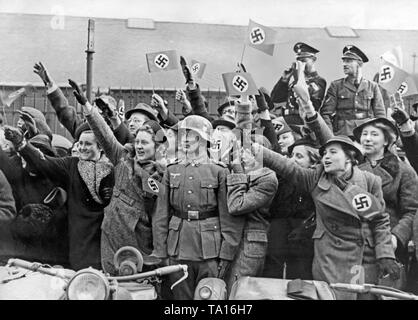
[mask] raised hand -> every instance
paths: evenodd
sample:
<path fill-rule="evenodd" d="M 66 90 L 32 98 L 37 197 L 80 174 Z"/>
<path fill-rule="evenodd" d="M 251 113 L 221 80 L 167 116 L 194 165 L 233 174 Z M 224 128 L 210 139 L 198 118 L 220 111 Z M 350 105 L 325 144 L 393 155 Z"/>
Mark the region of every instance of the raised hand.
<path fill-rule="evenodd" d="M 186 61 L 183 56 L 180 56 L 180 63 L 182 70 L 184 76 L 186 81 L 186 84 L 193 83 L 194 81 L 194 80 L 191 73 L 190 69 L 188 66 Z"/>
<path fill-rule="evenodd" d="M 4 132 L 5 138 L 11 142 L 15 147 L 19 146 L 22 142 L 24 138 L 23 134 L 21 130 L 17 128 L 9 126 L 5 126 L 4 128 Z"/>
<path fill-rule="evenodd" d="M 104 117 L 112 118 L 116 118 L 118 114 L 117 107 L 113 103 L 109 103 L 105 98 L 100 97 L 95 100 L 95 102 L 97 107 L 101 110 Z"/>
<path fill-rule="evenodd" d="M 159 95 L 154 93 L 152 96 L 151 102 L 151 106 L 158 110 L 159 111 L 163 110 L 163 109 L 165 106 L 165 102 L 163 98 Z"/>
<path fill-rule="evenodd" d="M 73 93 L 77 100 L 81 105 L 86 105 L 87 101 L 87 99 L 85 95 L 78 84 L 74 81 L 70 79 L 68 79 L 68 81 L 70 85 L 73 89 Z"/>
<path fill-rule="evenodd" d="M 395 107 L 391 116 L 395 121 L 398 126 L 400 126 L 407 122 L 410 118 L 407 112 L 403 109 L 401 109 L 397 107 Z"/>
<path fill-rule="evenodd" d="M 36 63 L 35 63 L 33 71 L 41 78 L 45 85 L 52 84 L 52 79 L 49 74 L 45 66 L 40 62 Z"/>

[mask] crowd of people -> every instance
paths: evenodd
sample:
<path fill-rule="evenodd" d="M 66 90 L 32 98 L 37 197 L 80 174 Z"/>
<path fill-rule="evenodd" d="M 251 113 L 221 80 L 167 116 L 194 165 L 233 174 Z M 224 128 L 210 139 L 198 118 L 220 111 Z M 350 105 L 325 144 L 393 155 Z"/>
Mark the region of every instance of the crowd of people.
<path fill-rule="evenodd" d="M 183 105 L 182 116 L 178 117 L 162 97 L 154 93 L 149 104 L 142 102 L 120 117 L 115 99 L 109 95 L 100 95 L 90 102 L 77 82 L 68 80 L 76 99 L 83 109 L 83 117 L 76 112 L 41 62 L 35 64 L 34 71 L 45 84 L 49 101 L 59 120 L 75 140 L 73 144 L 53 134 L 41 111 L 31 107 L 22 107 L 16 126 L 1 125 L 0 173 L 0 264 L 13 257 L 79 270 L 90 266 L 110 274 L 118 274 L 113 255 L 123 246 L 135 246 L 143 255 L 145 268 L 181 263 L 188 266 L 188 278 L 174 287 L 171 299 L 192 299 L 199 280 L 212 277 L 224 279 L 229 291 L 238 277 L 247 276 L 287 279 L 321 280 L 330 283 L 365 283 L 382 284 L 418 293 L 418 269 L 415 245 L 418 240 L 418 134 L 416 130 L 416 114 L 409 114 L 399 100 L 382 98 L 390 96 L 379 84 L 364 78 L 362 68 L 369 58 L 357 47 L 352 45 L 343 48 L 342 64 L 345 77 L 329 84 L 318 73 L 315 66 L 319 50 L 300 42 L 294 45 L 295 62 L 285 70 L 270 94 L 262 87 L 257 95 L 229 96 L 218 108 L 218 118 L 208 113 L 208 104 L 184 59 L 181 63 L 186 83 L 185 90 L 177 90 L 176 99 Z M 355 294 L 337 291 L 338 299 L 374 299 L 371 294 Z M 166 280 L 168 284 L 176 282 L 182 275 L 174 273 Z"/>

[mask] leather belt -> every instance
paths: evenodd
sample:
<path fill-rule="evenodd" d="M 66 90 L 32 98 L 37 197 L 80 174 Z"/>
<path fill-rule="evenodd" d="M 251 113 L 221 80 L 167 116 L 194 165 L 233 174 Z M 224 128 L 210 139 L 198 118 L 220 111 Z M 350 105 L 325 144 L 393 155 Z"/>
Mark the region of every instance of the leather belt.
<path fill-rule="evenodd" d="M 367 113 L 369 112 L 358 112 L 353 114 L 347 115 L 337 115 L 338 120 L 360 120 L 365 119 L 370 117 L 371 116 Z"/>
<path fill-rule="evenodd" d="M 213 217 L 217 217 L 219 216 L 218 212 L 215 211 L 211 212 L 202 212 L 191 210 L 184 212 L 174 212 L 174 216 L 178 217 L 182 219 L 195 220 L 202 220 Z"/>

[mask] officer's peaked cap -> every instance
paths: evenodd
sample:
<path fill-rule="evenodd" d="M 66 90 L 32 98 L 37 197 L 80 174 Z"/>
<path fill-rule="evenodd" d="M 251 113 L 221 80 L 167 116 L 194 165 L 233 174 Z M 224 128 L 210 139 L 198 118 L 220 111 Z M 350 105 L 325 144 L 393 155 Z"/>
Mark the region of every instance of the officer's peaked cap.
<path fill-rule="evenodd" d="M 293 49 L 296 54 L 297 58 L 313 57 L 314 56 L 320 51 L 316 49 L 311 46 L 307 45 L 308 44 L 301 42 L 299 42 L 295 44 Z"/>
<path fill-rule="evenodd" d="M 352 59 L 361 61 L 365 63 L 369 61 L 368 57 L 357 47 L 353 45 L 348 45 L 343 48 L 343 54 L 342 59 Z"/>

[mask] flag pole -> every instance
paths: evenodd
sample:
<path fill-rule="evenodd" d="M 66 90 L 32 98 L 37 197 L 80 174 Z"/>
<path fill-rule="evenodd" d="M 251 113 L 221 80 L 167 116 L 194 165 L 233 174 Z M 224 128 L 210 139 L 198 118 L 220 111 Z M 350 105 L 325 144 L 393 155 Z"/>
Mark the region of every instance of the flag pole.
<path fill-rule="evenodd" d="M 152 93 L 155 94 L 154 88 L 153 77 L 152 79 L 152 75 L 149 71 L 149 75 L 151 83 L 152 89 Z"/>
<path fill-rule="evenodd" d="M 241 57 L 240 63 L 242 64 L 243 62 L 244 55 L 245 53 L 246 45 L 244 42 L 244 44 Z"/>

